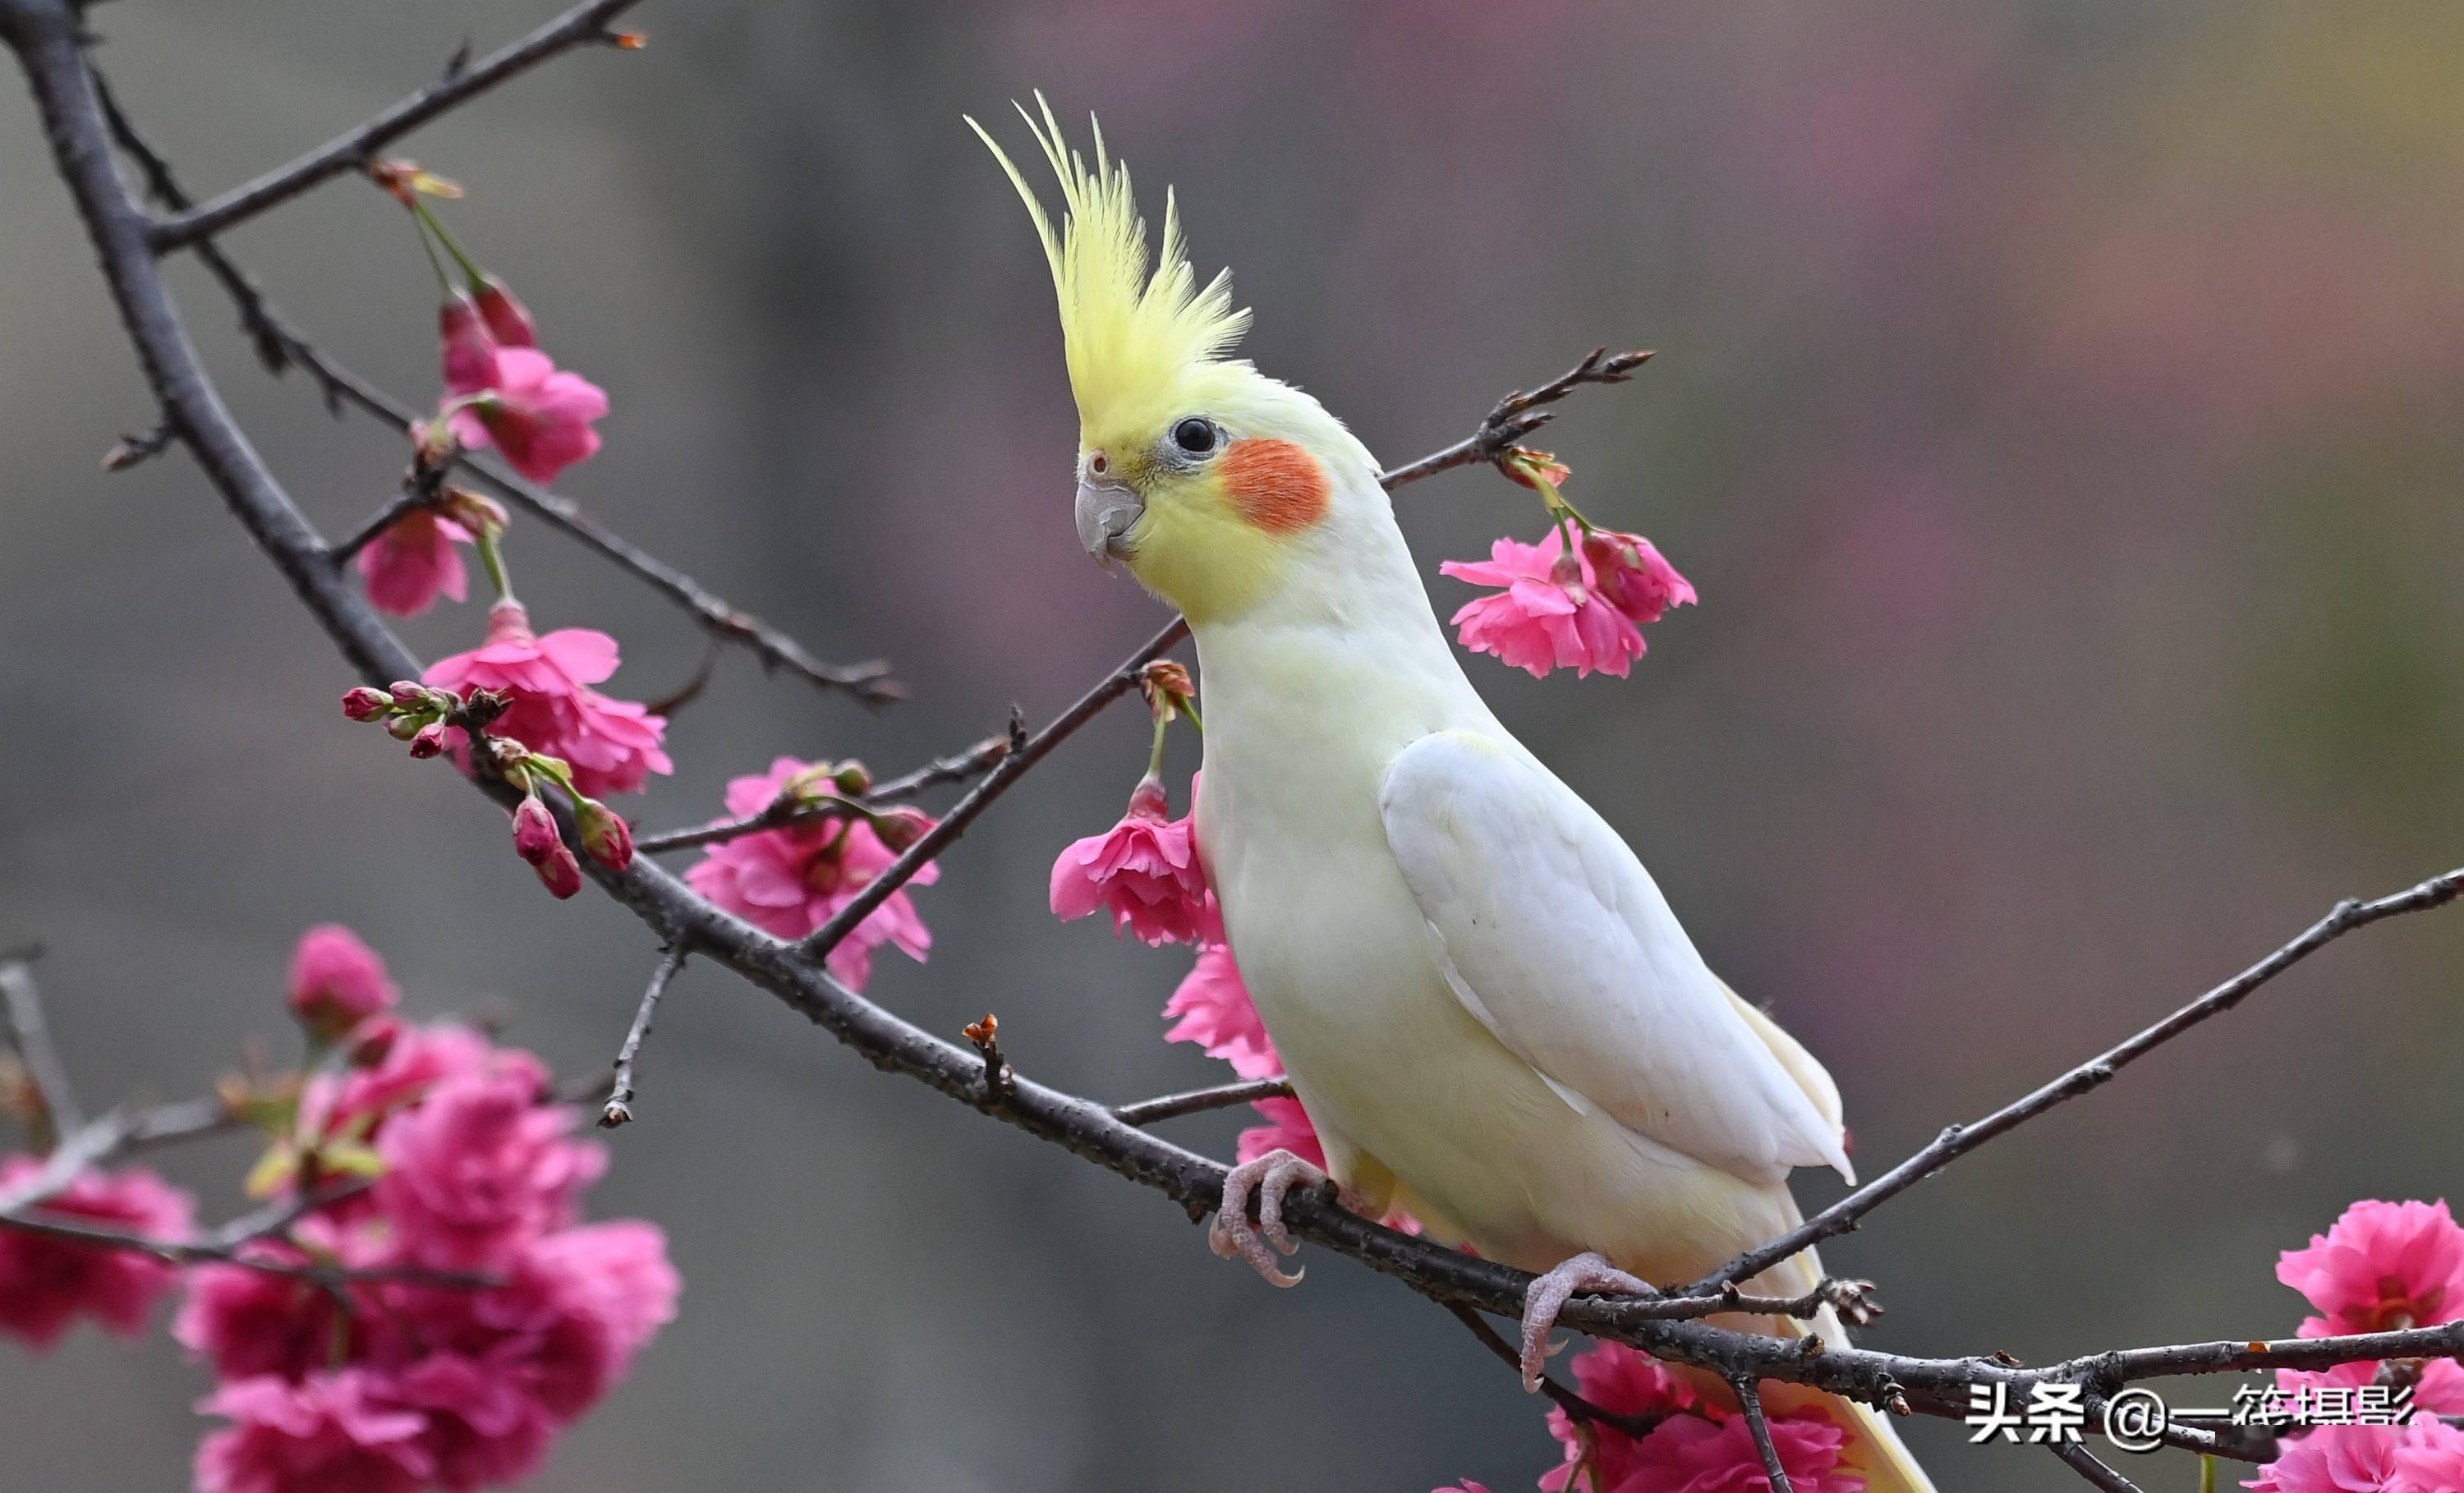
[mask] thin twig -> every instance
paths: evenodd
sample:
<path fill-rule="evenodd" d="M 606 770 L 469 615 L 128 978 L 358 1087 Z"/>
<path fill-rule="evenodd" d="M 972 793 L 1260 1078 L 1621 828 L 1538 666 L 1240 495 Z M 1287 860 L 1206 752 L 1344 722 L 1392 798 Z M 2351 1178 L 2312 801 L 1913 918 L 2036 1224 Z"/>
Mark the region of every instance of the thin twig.
<path fill-rule="evenodd" d="M 1033 736 L 1025 736 L 1022 719 L 1013 714 L 1009 750 L 986 777 L 874 879 L 798 946 L 807 958 L 822 958 L 963 831 L 979 815 L 1048 753 L 1113 701 L 1135 687 L 1144 666 L 1171 649 L 1188 635 L 1186 620 L 1177 617 L 1111 674 Z"/>
<path fill-rule="evenodd" d="M 968 779 L 999 764 L 1011 751 L 1011 737 L 996 736 L 880 783 L 863 795 L 849 796 L 833 793 L 815 798 L 784 791 L 753 814 L 702 825 L 636 837 L 636 852 L 665 853 L 730 841 L 763 831 L 848 817 L 862 817 L 891 803 L 912 798 L 939 783 Z"/>
<path fill-rule="evenodd" d="M 327 547 L 330 562 L 339 567 L 347 562 L 414 511 L 434 506 L 440 497 L 434 482 L 409 482 L 359 529 L 343 539 Z"/>
<path fill-rule="evenodd" d="M 1611 1428 L 1636 1439 L 1649 1434 L 1667 1418 L 1666 1413 L 1638 1416 L 1609 1411 L 1557 1381 L 1543 1375 L 1537 1389 L 1575 1421 Z M 1520 1355 L 1477 1310 L 1460 1303 L 1446 1302 L 1446 1309 L 1463 1323 L 1497 1358 L 1520 1373 Z"/>
<path fill-rule="evenodd" d="M 1472 436 L 1381 474 L 1378 481 L 1389 490 L 1459 467 L 1499 460 L 1510 447 L 1555 417 L 1547 407 L 1584 384 L 1625 383 L 1633 370 L 1654 355 L 1647 349 L 1611 355 L 1603 344 L 1567 372 L 1532 390 L 1510 392 L 1492 408 Z"/>
<path fill-rule="evenodd" d="M 1141 1127 L 1190 1114 L 1228 1108 L 1267 1098 L 1292 1098 L 1292 1087 L 1284 1079 L 1261 1079 L 1196 1090 L 1174 1093 L 1112 1107 L 1112 1116 L 1127 1125 Z"/>
<path fill-rule="evenodd" d="M 2372 901 L 2344 900 L 2301 933 L 2230 980 L 2121 1043 L 2018 1100 L 1971 1124 L 1951 1126 L 1917 1153 L 1771 1242 L 1732 1260 L 1697 1285 L 1698 1290 L 1750 1278 L 1810 1245 L 1854 1229 L 1870 1210 L 1969 1152 L 2071 1099 L 2100 1087 L 2131 1062 L 2212 1017 L 2231 1009 L 2255 989 L 2343 934 L 2383 919 L 2443 906 L 2464 893 L 2464 867 Z"/>
<path fill-rule="evenodd" d="M 876 782 L 864 796 L 866 801 L 878 804 L 909 800 L 935 786 L 970 779 L 997 766 L 1010 751 L 1011 738 L 1006 734 L 990 736 L 963 750 L 935 759 L 905 774 Z"/>
<path fill-rule="evenodd" d="M 14 1049 L 37 1096 L 53 1138 L 66 1136 L 82 1129 L 85 1123 L 64 1064 L 53 1043 L 31 965 L 26 957 L 0 959 L 0 1043 Z"/>
<path fill-rule="evenodd" d="M 364 169 L 387 144 L 473 98 L 578 44 L 605 39 L 606 23 L 640 0 L 586 0 L 525 37 L 471 65 L 454 70 L 362 124 L 288 164 L 190 209 L 150 225 L 146 237 L 155 252 L 165 253 L 225 231 L 335 176 Z"/>
<path fill-rule="evenodd" d="M 2056 1441 L 2051 1444 L 2055 1455 L 2079 1474 L 2088 1482 L 2106 1493 L 2143 1493 L 2138 1485 L 2086 1450 L 2084 1446 L 2077 1442 Z"/>
<path fill-rule="evenodd" d="M 1749 1429 L 1763 1461 L 1770 1493 L 1793 1493 L 1793 1486 L 1783 1464 L 1767 1418 L 1758 1381 L 1749 1376 L 1739 1376 L 1731 1381 Z"/>
<path fill-rule="evenodd" d="M 642 1044 L 650 1032 L 655 1009 L 668 985 L 681 968 L 689 951 L 688 941 L 679 936 L 663 949 L 662 957 L 653 972 L 613 1065 L 613 1078 L 599 1122 L 602 1127 L 611 1129 L 628 1122 L 633 1117 L 630 1106 L 635 1096 L 634 1068 Z"/>

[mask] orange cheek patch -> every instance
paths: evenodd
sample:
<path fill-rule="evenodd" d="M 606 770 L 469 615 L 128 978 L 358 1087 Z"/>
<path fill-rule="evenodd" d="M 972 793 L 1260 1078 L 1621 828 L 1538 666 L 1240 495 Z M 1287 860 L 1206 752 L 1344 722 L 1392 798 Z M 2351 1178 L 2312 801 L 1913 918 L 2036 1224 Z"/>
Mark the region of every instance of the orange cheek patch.
<path fill-rule="evenodd" d="M 1220 459 L 1219 475 L 1237 511 L 1252 525 L 1271 535 L 1287 535 L 1309 528 L 1324 517 L 1330 506 L 1330 485 L 1321 465 L 1307 450 L 1289 442 L 1252 437 L 1230 443 Z"/>

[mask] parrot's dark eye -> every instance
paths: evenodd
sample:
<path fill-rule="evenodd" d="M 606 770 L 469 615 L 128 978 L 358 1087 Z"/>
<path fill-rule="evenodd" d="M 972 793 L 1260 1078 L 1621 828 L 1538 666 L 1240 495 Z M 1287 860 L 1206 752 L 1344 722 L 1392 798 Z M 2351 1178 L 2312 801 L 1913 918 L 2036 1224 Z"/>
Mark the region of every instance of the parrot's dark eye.
<path fill-rule="evenodd" d="M 1173 428 L 1172 440 L 1181 450 L 1193 455 L 1204 455 L 1216 450 L 1218 439 L 1216 428 L 1203 418 L 1190 417 L 1179 422 Z"/>

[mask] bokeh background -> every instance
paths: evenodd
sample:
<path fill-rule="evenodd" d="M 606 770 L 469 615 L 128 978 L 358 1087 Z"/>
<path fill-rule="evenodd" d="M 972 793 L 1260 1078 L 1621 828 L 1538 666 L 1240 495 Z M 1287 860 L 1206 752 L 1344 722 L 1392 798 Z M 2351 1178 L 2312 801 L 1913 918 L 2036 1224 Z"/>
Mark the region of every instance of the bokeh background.
<path fill-rule="evenodd" d="M 648 52 L 573 56 L 416 137 L 407 150 L 469 187 L 450 219 L 542 317 L 554 351 L 613 390 L 606 451 L 564 485 L 595 513 L 834 657 L 893 656 L 914 698 L 877 716 L 727 655 L 638 819 L 661 826 L 712 815 L 724 779 L 784 752 L 901 767 L 994 730 L 1012 700 L 1046 717 L 1157 625 L 1157 607 L 1078 553 L 1067 511 L 1074 428 L 1043 267 L 1010 189 L 959 121 L 1041 86 L 1072 117 L 1095 108 L 1152 194 L 1177 184 L 1201 270 L 1236 265 L 1259 363 L 1317 392 L 1391 462 L 1461 436 L 1495 398 L 1604 341 L 1661 350 L 1632 386 L 1583 394 L 1550 434 L 1594 516 L 1652 534 L 1702 588 L 1627 683 L 1470 670 L 1506 718 L 1629 834 L 1716 965 L 1829 1062 L 1875 1169 L 2231 975 L 2344 894 L 2388 890 L 2457 862 L 2464 798 L 2464 12 L 2446 5 L 1588 5 L 704 4 L 641 9 Z M 859 1061 L 723 972 L 691 967 L 668 1002 L 597 1209 L 663 1221 L 688 1283 L 683 1317 L 535 1484 L 544 1490 L 1427 1488 L 1467 1474 L 1513 1489 L 1554 1461 L 1537 1406 L 1443 1314 L 1366 1271 L 1323 1260 L 1288 1293 L 1215 1260 L 1169 1204 Z M 542 896 L 481 800 L 335 713 L 345 671 L 183 458 L 106 478 L 97 456 L 151 412 L 14 79 L 0 109 L 0 941 L 41 937 L 56 1025 L 90 1097 L 187 1095 L 282 1028 L 280 971 L 303 924 L 344 919 L 389 955 L 418 1012 L 493 1014 L 570 1074 L 605 1066 L 654 954 L 649 934 L 602 898 Z M 2141 1068 L 1889 1206 L 1832 1259 L 1885 1284 L 1889 1349 L 2052 1356 L 2126 1343 L 2290 1330 L 2300 1310 L 2270 1267 L 2356 1196 L 2441 1197 L 2454 1185 L 2461 916 L 2371 930 Z M 937 937 L 929 966 L 885 956 L 872 993 L 939 1032 L 997 1007 L 1013 1057 L 1037 1077 L 1113 1100 L 1214 1080 L 1219 1068 L 1161 1041 L 1156 1011 L 1186 959 L 1049 918 L 1044 875 L 1060 844 L 1111 822 L 1140 765 L 1145 727 L 1126 710 L 1089 729 L 967 838 L 919 902 Z M 467 31 L 490 47 L 548 13 L 463 4 L 124 0 L 93 12 L 113 80 L 195 187 L 217 190 L 355 121 L 429 77 Z M 15 1493 L 182 1488 L 204 1377 L 161 1338 L 136 1349 L 86 1333 L 44 1361 L 0 1348 L 0 1482 Z M 399 209 L 343 181 L 230 240 L 327 349 L 415 401 L 433 395 L 432 283 Z M 351 528 L 391 491 L 402 444 L 254 368 L 211 288 L 185 262 L 177 282 L 236 409 L 319 524 Z M 535 523 L 517 521 L 511 556 L 540 622 L 606 626 L 625 642 L 618 692 L 655 698 L 691 675 L 703 645 L 677 612 Z M 1520 489 L 1473 472 L 1410 489 L 1401 520 L 1431 572 L 1536 520 Z M 1969 1451 L 1948 1422 L 1908 1429 L 1946 1488 L 2077 1486 L 2040 1451 Z M 249 1155 L 236 1142 L 172 1163 L 219 1216 Z M 407 629 L 427 657 L 472 645 L 480 611 L 446 606 Z M 1176 1137 L 1228 1153 L 1235 1116 L 1177 1121 Z M 2193 1465 L 2127 1460 L 2149 1487 L 2190 1487 Z"/>

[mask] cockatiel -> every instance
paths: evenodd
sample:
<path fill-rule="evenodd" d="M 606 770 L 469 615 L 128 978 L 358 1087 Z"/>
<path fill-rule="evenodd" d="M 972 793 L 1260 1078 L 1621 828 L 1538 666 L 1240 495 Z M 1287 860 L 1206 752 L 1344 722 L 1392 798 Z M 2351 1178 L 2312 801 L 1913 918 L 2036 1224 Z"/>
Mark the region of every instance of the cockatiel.
<path fill-rule="evenodd" d="M 1406 1210 L 1436 1239 L 1538 1273 L 1524 1322 L 1526 1383 L 1535 1382 L 1556 1312 L 1571 1292 L 1695 1279 L 1800 1220 L 1786 1180 L 1796 1165 L 1849 1169 L 1837 1087 L 1809 1053 L 1709 971 L 1647 872 L 1616 831 L 1515 739 L 1478 696 L 1441 630 L 1370 451 L 1311 397 L 1228 356 L 1249 319 L 1232 305 L 1228 272 L 1198 285 L 1170 195 L 1154 269 L 1126 166 L 1109 158 L 1098 126 L 1092 169 L 1068 149 L 1048 104 L 1026 120 L 1058 180 L 1066 211 L 1057 228 L 1016 165 L 972 119 L 1027 204 L 1057 287 L 1067 369 L 1081 420 L 1075 518 L 1083 545 L 1187 615 L 1198 648 L 1206 729 L 1196 831 L 1235 958 L 1348 1201 L 1370 1217 Z M 1326 1175 L 1281 1151 L 1235 1169 L 1213 1229 L 1216 1246 L 1288 1284 L 1268 1246 L 1292 1251 L 1275 1218 L 1284 1193 Z M 1774 1382 L 1766 1393 L 1776 1410 L 1818 1400 L 1852 1433 L 1845 1461 L 1878 1493 L 1931 1489 L 1885 1420 L 1869 1408 Z M 1753 1289 L 1797 1296 L 1821 1278 L 1810 1250 L 1767 1273 Z M 1734 1324 L 1787 1335 L 1807 1330 L 1794 1320 L 1748 1318 Z M 1814 1328 L 1845 1339 L 1827 1314 Z"/>

